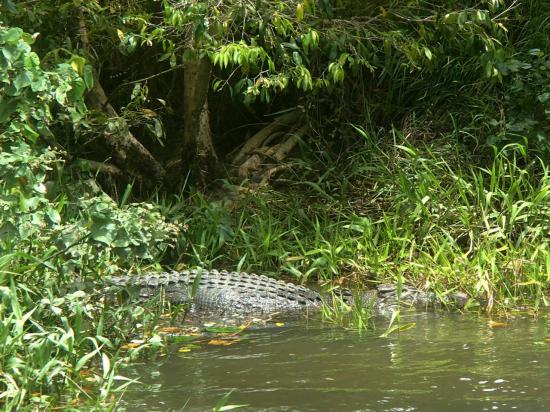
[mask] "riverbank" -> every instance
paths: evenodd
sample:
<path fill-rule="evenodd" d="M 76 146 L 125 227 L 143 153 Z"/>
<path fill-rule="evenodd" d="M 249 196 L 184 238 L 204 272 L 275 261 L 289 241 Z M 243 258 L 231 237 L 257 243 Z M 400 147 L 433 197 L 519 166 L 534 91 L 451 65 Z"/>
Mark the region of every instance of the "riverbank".
<path fill-rule="evenodd" d="M 200 195 L 193 196 L 189 205 L 176 212 L 169 202 L 164 203 L 164 213 L 175 221 L 184 221 L 186 228 L 174 253 L 176 263 L 244 270 L 279 276 L 283 274 L 298 283 L 315 280 L 359 287 L 367 283 L 403 283 L 430 290 L 442 297 L 450 293 L 464 292 L 472 299 L 466 308 L 475 309 L 480 301 L 485 302 L 485 310 L 504 310 L 518 306 L 528 306 L 536 309 L 547 306 L 550 281 L 550 184 L 549 169 L 539 158 L 530 156 L 520 145 L 511 145 L 474 160 L 457 145 L 444 144 L 448 139 L 414 148 L 404 139 L 399 142 L 376 142 L 361 131 L 366 141 L 362 147 L 333 158 L 325 152 L 322 158 L 310 148 L 301 154 L 309 160 L 307 170 L 298 168 L 272 187 L 257 188 L 228 186 L 219 200 L 213 202 Z"/>
<path fill-rule="evenodd" d="M 147 303 L 105 307 L 98 294 L 64 293 L 63 284 L 72 281 L 71 266 L 93 277 L 122 271 L 122 251 L 139 251 L 170 268 L 202 266 L 262 273 L 300 283 L 309 282 L 359 288 L 380 283 L 406 284 L 434 292 L 442 301 L 450 294 L 463 293 L 469 298 L 463 310 L 505 313 L 521 306 L 535 313 L 547 306 L 550 281 L 550 259 L 548 229 L 550 218 L 550 180 L 547 165 L 515 144 L 472 161 L 459 147 L 439 144 L 410 146 L 406 140 L 375 143 L 362 131 L 364 143 L 336 157 L 305 147 L 301 155 L 308 162 L 269 187 L 227 185 L 209 197 L 195 193 L 187 197 L 156 198 L 150 206 L 130 207 L 131 192 L 114 202 L 105 197 L 66 208 L 42 195 L 40 214 L 49 225 L 47 229 L 29 225 L 46 240 L 62 234 L 67 245 L 62 254 L 47 242 L 33 242 L 34 257 L 20 249 L 26 240 L 12 244 L 12 252 L 2 255 L 2 293 L 0 346 L 3 360 L 3 401 L 6 409 L 58 405 L 104 409 L 115 406 L 118 395 L 129 382 L 119 376 L 121 366 L 132 359 L 164 351 L 165 343 L 158 329 L 160 317 L 179 311 L 156 300 Z M 354 329 L 367 329 L 372 313 L 360 307 L 337 306 L 323 311 L 326 320 Z M 160 264 L 147 264 L 147 259 L 134 259 L 133 271 L 160 270 Z M 388 331 L 400 330 L 399 315 L 389 320 Z M 57 224 L 52 209 L 62 211 Z M 16 220 L 28 215 L 14 213 Z M 70 240 L 78 233 L 80 241 Z M 24 155 L 18 161 L 26 165 Z"/>

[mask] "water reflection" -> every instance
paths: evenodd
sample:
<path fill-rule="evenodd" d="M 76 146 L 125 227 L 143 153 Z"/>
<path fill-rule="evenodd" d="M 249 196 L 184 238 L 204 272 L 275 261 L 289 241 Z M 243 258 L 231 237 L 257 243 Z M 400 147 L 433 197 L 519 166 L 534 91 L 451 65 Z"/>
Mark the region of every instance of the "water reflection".
<path fill-rule="evenodd" d="M 374 334 L 364 336 L 314 323 L 251 332 L 249 340 L 228 347 L 206 346 L 186 354 L 174 353 L 166 359 L 152 363 L 132 366 L 126 374 L 140 379 L 145 385 L 129 391 L 124 398 L 126 410 L 178 410 L 201 411 L 210 410 L 225 393 L 234 390 L 228 403 L 251 405 L 244 410 L 265 411 L 418 411 L 545 411 L 550 410 L 550 344 L 544 340 L 550 336 L 550 322 L 548 316 L 535 320 L 520 317 L 509 321 L 506 327 L 490 329 L 485 318 L 455 314 L 412 313 L 403 322 L 416 322 L 417 326 L 399 335 L 381 338 Z M 378 335 L 384 329 L 388 319 L 380 319 Z"/>

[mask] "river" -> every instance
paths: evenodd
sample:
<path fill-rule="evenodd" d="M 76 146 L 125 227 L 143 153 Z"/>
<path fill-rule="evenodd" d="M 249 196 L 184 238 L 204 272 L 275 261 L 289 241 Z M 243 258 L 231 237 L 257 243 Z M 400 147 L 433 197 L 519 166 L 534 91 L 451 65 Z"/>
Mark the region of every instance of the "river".
<path fill-rule="evenodd" d="M 173 345 L 170 355 L 149 362 L 132 364 L 124 371 L 126 376 L 139 379 L 142 384 L 133 386 L 122 398 L 119 410 L 168 411 L 210 411 L 224 395 L 232 391 L 226 403 L 249 405 L 237 410 L 256 411 L 519 411 L 525 412 L 550 411 L 550 314 L 535 319 L 527 314 L 518 314 L 506 320 L 491 321 L 485 316 L 440 312 L 410 312 L 402 315 L 401 323 L 415 323 L 414 327 L 403 332 L 380 337 L 387 327 L 388 317 L 375 319 L 376 330 L 361 334 L 324 324 L 317 320 L 304 321 L 246 331 L 241 340 L 229 346 L 203 344 L 189 352 L 179 353 L 180 345 Z"/>

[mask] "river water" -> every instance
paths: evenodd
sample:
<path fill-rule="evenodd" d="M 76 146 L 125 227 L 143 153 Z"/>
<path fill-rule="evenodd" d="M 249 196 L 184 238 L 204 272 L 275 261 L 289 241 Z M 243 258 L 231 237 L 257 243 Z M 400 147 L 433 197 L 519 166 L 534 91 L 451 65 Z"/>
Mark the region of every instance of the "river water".
<path fill-rule="evenodd" d="M 519 314 L 510 319 L 490 322 L 486 317 L 453 313 L 413 312 L 402 315 L 401 323 L 415 322 L 414 327 L 398 334 L 380 337 L 389 323 L 387 318 L 376 319 L 376 330 L 363 334 L 325 325 L 318 321 L 306 321 L 247 331 L 242 340 L 229 346 L 203 344 L 187 353 L 177 352 L 182 345 L 174 345 L 170 355 L 145 363 L 132 364 L 125 372 L 126 376 L 140 379 L 142 385 L 134 386 L 123 395 L 120 411 L 210 411 L 223 396 L 232 390 L 225 405 L 246 404 L 241 410 L 252 411 L 518 411 L 526 412 L 550 411 L 550 316 L 533 317 Z"/>

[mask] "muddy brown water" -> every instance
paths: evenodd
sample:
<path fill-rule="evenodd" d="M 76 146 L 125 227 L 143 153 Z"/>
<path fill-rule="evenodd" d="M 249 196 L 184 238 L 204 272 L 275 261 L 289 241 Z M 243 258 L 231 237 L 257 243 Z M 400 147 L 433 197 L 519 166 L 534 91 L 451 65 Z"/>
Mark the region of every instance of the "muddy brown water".
<path fill-rule="evenodd" d="M 226 405 L 244 404 L 249 405 L 237 410 L 256 411 L 518 411 L 526 412 L 550 411 L 550 314 L 535 319 L 531 316 L 519 314 L 505 321 L 507 325 L 490 324 L 487 317 L 454 313 L 414 312 L 402 315 L 402 323 L 415 322 L 415 326 L 407 331 L 384 338 L 379 336 L 386 329 L 389 318 L 382 317 L 375 320 L 376 330 L 361 334 L 313 321 L 294 322 L 283 326 L 247 331 L 242 341 L 229 346 L 202 345 L 187 354 L 176 351 L 183 345 L 173 345 L 170 355 L 149 362 L 132 364 L 123 372 L 127 377 L 138 378 L 142 384 L 134 386 L 123 395 L 119 410 L 134 411 L 210 411 L 225 394 L 232 391 Z"/>

